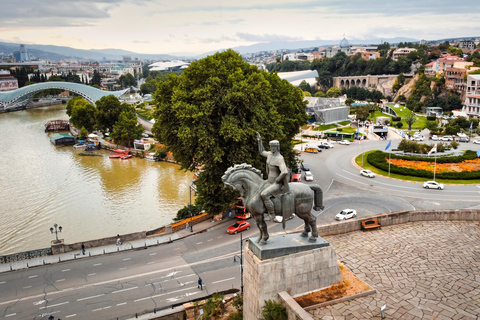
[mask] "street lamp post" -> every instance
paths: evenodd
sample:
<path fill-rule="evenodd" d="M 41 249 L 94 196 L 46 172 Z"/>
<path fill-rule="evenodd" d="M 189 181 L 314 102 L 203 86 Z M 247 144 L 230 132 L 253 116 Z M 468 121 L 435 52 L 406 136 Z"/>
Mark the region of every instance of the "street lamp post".
<path fill-rule="evenodd" d="M 240 234 L 240 258 L 239 256 L 240 261 L 241 279 L 240 277 L 241 283 L 241 293 L 243 296 L 243 287 L 244 289 L 243 282 L 243 238 L 241 232 Z M 236 257 L 239 257 L 236 255 L 234 255 L 234 262 L 236 262 Z"/>
<path fill-rule="evenodd" d="M 55 222 L 54 227 L 55 228 L 51 227 L 50 230 L 52 234 L 55 233 L 56 237 L 56 239 L 54 243 L 58 243 L 62 242 L 58 239 L 58 232 L 62 232 L 62 227 L 57 225 Z M 58 231 L 57 229 L 58 226 Z"/>

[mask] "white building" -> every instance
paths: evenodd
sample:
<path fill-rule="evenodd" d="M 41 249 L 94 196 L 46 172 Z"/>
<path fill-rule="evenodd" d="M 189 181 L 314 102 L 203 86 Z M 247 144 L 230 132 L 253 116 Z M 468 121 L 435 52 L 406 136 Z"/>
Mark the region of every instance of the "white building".
<path fill-rule="evenodd" d="M 466 96 L 464 106 L 462 110 L 466 113 L 468 117 L 480 118 L 480 74 L 473 75 L 467 75 L 466 92 Z"/>

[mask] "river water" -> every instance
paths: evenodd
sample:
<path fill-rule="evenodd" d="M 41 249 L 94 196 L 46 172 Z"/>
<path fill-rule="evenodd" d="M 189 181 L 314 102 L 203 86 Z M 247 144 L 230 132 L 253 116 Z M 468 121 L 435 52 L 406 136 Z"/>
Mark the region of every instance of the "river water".
<path fill-rule="evenodd" d="M 68 119 L 64 105 L 58 105 L 8 113 L 0 114 L 0 218 L 0 255 L 48 247 L 55 236 L 49 229 L 56 223 L 64 229 L 57 235 L 67 243 L 71 243 L 153 229 L 171 223 L 177 211 L 190 202 L 189 186 L 193 175 L 180 169 L 179 165 L 163 162 L 152 162 L 133 157 L 127 160 L 109 159 L 109 151 L 103 150 L 88 152 L 70 147 L 54 147 L 44 131 L 44 124 L 49 120 Z"/>

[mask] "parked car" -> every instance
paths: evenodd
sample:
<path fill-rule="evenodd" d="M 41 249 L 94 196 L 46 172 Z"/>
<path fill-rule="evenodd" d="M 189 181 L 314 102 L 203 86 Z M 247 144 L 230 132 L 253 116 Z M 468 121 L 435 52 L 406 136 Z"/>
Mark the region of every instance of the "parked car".
<path fill-rule="evenodd" d="M 473 140 L 472 143 L 475 144 L 480 144 L 480 140 Z"/>
<path fill-rule="evenodd" d="M 319 148 L 327 149 L 334 148 L 333 144 L 332 144 L 328 142 L 322 142 L 318 145 L 318 149 Z"/>
<path fill-rule="evenodd" d="M 427 189 L 438 189 L 442 190 L 444 189 L 444 185 L 435 181 L 426 181 L 425 183 L 424 181 L 423 187 Z"/>
<path fill-rule="evenodd" d="M 414 140 L 417 141 L 423 141 L 424 139 L 424 137 L 422 136 L 418 136 L 414 137 Z"/>
<path fill-rule="evenodd" d="M 248 221 L 237 221 L 235 224 L 227 228 L 227 233 L 232 234 L 236 234 L 239 232 L 249 229 L 251 225 L 250 224 Z"/>
<path fill-rule="evenodd" d="M 467 137 L 461 137 L 456 140 L 459 142 L 467 142 L 467 143 L 469 142 L 469 138 Z"/>
<path fill-rule="evenodd" d="M 301 169 L 304 171 L 309 171 L 310 169 L 308 164 L 304 162 L 301 164 Z"/>
<path fill-rule="evenodd" d="M 453 137 L 451 136 L 444 136 L 439 139 L 439 140 L 444 141 L 453 141 Z"/>
<path fill-rule="evenodd" d="M 304 177 L 305 181 L 312 181 L 314 180 L 313 175 L 311 172 L 312 171 L 305 171 L 305 173 Z"/>
<path fill-rule="evenodd" d="M 364 170 L 366 169 L 360 171 L 360 175 L 362 175 L 370 178 L 374 178 L 376 176 L 375 173 L 374 173 L 370 170 Z"/>
<path fill-rule="evenodd" d="M 339 144 L 346 145 L 350 145 L 350 141 L 346 140 L 342 140 L 338 142 Z"/>
<path fill-rule="evenodd" d="M 292 178 L 292 182 L 301 182 L 301 174 L 299 173 L 295 173 L 297 174 L 294 174 Z"/>
<path fill-rule="evenodd" d="M 305 152 L 310 153 L 317 153 L 320 151 L 316 148 L 308 147 L 306 149 L 305 147 Z"/>
<path fill-rule="evenodd" d="M 436 141 L 439 140 L 438 136 L 436 135 L 432 135 L 431 137 L 431 141 L 432 140 Z"/>
<path fill-rule="evenodd" d="M 356 210 L 352 209 L 344 209 L 335 216 L 335 219 L 340 221 L 341 220 L 345 220 L 353 218 L 355 218 L 357 214 Z"/>

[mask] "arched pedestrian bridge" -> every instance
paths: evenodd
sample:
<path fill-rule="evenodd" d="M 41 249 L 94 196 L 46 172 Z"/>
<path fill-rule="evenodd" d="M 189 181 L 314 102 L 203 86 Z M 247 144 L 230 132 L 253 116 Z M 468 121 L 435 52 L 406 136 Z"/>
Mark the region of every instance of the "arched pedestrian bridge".
<path fill-rule="evenodd" d="M 86 100 L 95 105 L 98 100 L 105 96 L 112 95 L 116 96 L 117 98 L 126 93 L 130 89 L 126 89 L 121 91 L 106 91 L 82 84 L 67 82 L 45 82 L 43 83 L 29 85 L 15 90 L 4 92 L 0 92 L 0 110 L 4 110 L 13 109 L 18 107 L 27 105 L 33 95 L 39 92 L 49 89 L 57 89 L 66 90 L 77 94 L 81 96 Z"/>

